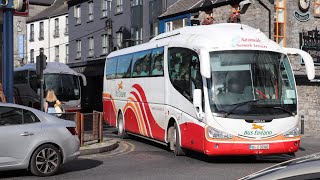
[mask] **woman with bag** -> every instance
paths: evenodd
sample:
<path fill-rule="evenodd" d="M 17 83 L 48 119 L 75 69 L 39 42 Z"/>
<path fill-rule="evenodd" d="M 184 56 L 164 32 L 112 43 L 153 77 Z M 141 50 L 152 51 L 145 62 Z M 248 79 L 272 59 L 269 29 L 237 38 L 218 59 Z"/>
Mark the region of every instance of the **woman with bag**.
<path fill-rule="evenodd" d="M 61 106 L 60 108 L 61 104 L 61 103 L 57 98 L 53 90 L 48 90 L 46 98 L 45 108 L 45 112 L 50 113 L 62 113 Z"/>

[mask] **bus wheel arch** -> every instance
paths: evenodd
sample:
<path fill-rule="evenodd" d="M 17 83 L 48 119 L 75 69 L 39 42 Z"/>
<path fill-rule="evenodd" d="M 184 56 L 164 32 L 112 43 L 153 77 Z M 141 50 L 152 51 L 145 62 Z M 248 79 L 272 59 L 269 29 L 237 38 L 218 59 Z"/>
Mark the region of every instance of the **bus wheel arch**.
<path fill-rule="evenodd" d="M 173 151 L 174 155 L 176 156 L 180 156 L 185 155 L 185 150 L 181 147 L 181 143 L 180 139 L 181 135 L 179 125 L 175 119 L 174 118 L 170 118 L 167 129 L 167 140 L 169 147 L 170 150 Z"/>
<path fill-rule="evenodd" d="M 125 122 L 123 112 L 120 110 L 118 111 L 117 122 L 118 136 L 123 139 L 128 138 L 128 135 L 126 131 L 125 130 Z"/>

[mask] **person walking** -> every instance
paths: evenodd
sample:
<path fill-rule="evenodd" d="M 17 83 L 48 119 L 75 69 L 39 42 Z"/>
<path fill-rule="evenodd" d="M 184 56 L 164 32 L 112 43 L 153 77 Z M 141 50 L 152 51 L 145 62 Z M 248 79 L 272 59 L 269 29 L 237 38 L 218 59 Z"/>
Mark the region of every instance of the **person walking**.
<path fill-rule="evenodd" d="M 56 106 L 61 106 L 61 103 L 57 98 L 53 90 L 48 90 L 46 97 L 45 110 L 45 112 L 50 113 L 57 113 L 55 109 Z"/>

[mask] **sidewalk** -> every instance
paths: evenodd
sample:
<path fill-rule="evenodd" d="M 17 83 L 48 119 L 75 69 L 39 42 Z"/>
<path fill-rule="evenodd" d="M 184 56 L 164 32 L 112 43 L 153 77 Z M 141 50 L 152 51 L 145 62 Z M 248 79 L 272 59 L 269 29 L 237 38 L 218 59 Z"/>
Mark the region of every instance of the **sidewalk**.
<path fill-rule="evenodd" d="M 102 141 L 104 142 L 99 143 L 95 141 L 91 142 L 86 142 L 84 146 L 80 147 L 80 156 L 86 155 L 93 154 L 101 153 L 111 151 L 115 149 L 119 146 L 119 141 L 115 139 L 109 138 L 105 138 L 106 140 Z"/>

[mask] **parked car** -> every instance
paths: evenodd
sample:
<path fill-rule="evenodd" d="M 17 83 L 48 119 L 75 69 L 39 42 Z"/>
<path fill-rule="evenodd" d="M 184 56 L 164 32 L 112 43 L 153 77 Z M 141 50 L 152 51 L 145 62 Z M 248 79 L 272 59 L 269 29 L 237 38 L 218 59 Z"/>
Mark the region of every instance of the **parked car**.
<path fill-rule="evenodd" d="M 65 163 L 75 159 L 80 154 L 79 149 L 79 141 L 75 127 L 75 122 L 63 120 L 52 115 L 27 107 L 19 105 L 6 103 L 0 103 L 0 171 L 8 170 L 27 169 L 31 171 L 34 175 L 41 176 L 49 176 L 55 174 L 63 162 Z"/>
<path fill-rule="evenodd" d="M 241 180 L 265 180 L 286 179 L 294 180 L 307 179 L 320 179 L 320 153 L 317 153 L 313 154 L 294 159 L 275 165 L 257 172 L 245 177 L 240 179 Z"/>

